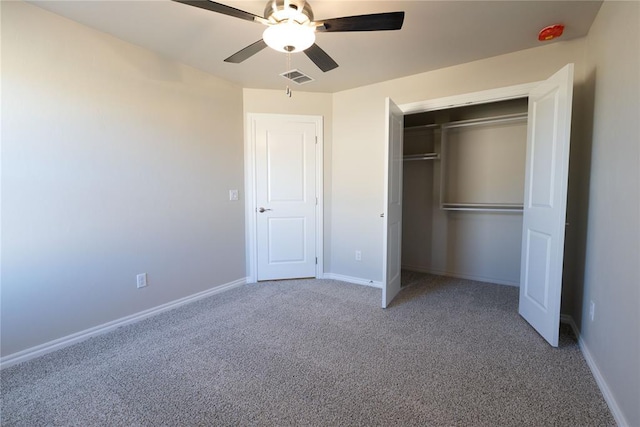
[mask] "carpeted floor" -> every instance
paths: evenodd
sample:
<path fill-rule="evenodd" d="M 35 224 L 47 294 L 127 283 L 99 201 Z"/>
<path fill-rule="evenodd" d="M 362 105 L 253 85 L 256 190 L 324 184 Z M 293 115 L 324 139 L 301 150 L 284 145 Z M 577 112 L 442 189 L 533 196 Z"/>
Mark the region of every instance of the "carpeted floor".
<path fill-rule="evenodd" d="M 559 349 L 552 348 L 517 314 L 518 288 L 432 276 L 413 274 L 405 277 L 407 284 L 389 309 L 380 310 L 380 290 L 328 280 L 303 280 L 260 283 L 228 291 L 2 371 L 1 425 L 8 426 L 74 425 L 137 426 L 249 425 L 380 426 L 606 426 L 615 424 L 571 332 L 563 327 Z"/>

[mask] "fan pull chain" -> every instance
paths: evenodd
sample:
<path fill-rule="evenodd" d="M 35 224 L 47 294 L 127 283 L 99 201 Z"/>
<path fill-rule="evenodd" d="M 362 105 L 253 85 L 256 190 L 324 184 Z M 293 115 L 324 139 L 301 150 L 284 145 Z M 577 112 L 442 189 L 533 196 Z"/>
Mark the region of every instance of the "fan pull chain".
<path fill-rule="evenodd" d="M 291 70 L 291 52 L 287 52 L 286 57 L 287 57 L 286 62 L 287 60 L 287 67 L 286 69 L 288 74 Z M 292 92 L 288 84 L 286 87 L 286 93 L 285 91 L 287 97 L 291 98 L 292 94 Z"/>

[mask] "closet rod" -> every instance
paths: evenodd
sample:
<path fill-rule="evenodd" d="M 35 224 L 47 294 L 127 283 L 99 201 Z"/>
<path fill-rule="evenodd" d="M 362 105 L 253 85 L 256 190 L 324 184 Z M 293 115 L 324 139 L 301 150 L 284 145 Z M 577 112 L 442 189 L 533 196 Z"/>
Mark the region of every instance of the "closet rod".
<path fill-rule="evenodd" d="M 464 120 L 458 121 L 442 124 L 442 127 L 447 129 L 454 128 L 470 126 L 497 123 L 501 123 L 515 121 L 519 121 L 527 119 L 528 113 L 519 113 L 516 114 L 497 116 L 487 118 L 475 119 Z"/>
<path fill-rule="evenodd" d="M 501 212 L 523 212 L 523 204 L 497 203 L 443 203 L 440 209 L 447 210 L 470 211 Z"/>

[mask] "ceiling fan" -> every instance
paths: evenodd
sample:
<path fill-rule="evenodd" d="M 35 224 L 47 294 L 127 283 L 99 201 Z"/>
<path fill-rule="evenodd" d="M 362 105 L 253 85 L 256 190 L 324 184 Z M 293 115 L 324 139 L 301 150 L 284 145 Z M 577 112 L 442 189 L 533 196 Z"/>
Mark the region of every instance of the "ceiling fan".
<path fill-rule="evenodd" d="M 234 17 L 262 24 L 267 26 L 263 34 L 263 38 L 239 51 L 224 60 L 230 63 L 241 63 L 262 50 L 268 46 L 278 51 L 292 53 L 303 51 L 322 71 L 326 72 L 338 67 L 337 63 L 323 50 L 315 43 L 315 32 L 343 32 L 397 30 L 402 28 L 404 17 L 404 12 L 392 12 L 343 17 L 315 21 L 310 4 L 304 0 L 269 0 L 266 5 L 263 17 L 219 3 L 207 0 L 172 0 L 177 2 Z"/>

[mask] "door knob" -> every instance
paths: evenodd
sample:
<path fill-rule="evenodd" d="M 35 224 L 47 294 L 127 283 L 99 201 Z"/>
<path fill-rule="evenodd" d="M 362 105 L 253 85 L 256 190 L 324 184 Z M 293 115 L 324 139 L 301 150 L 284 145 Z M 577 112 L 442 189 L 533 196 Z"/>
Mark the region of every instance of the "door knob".
<path fill-rule="evenodd" d="M 270 211 L 273 209 L 265 209 L 264 207 L 260 207 L 259 210 L 260 213 L 264 213 L 266 211 Z"/>

